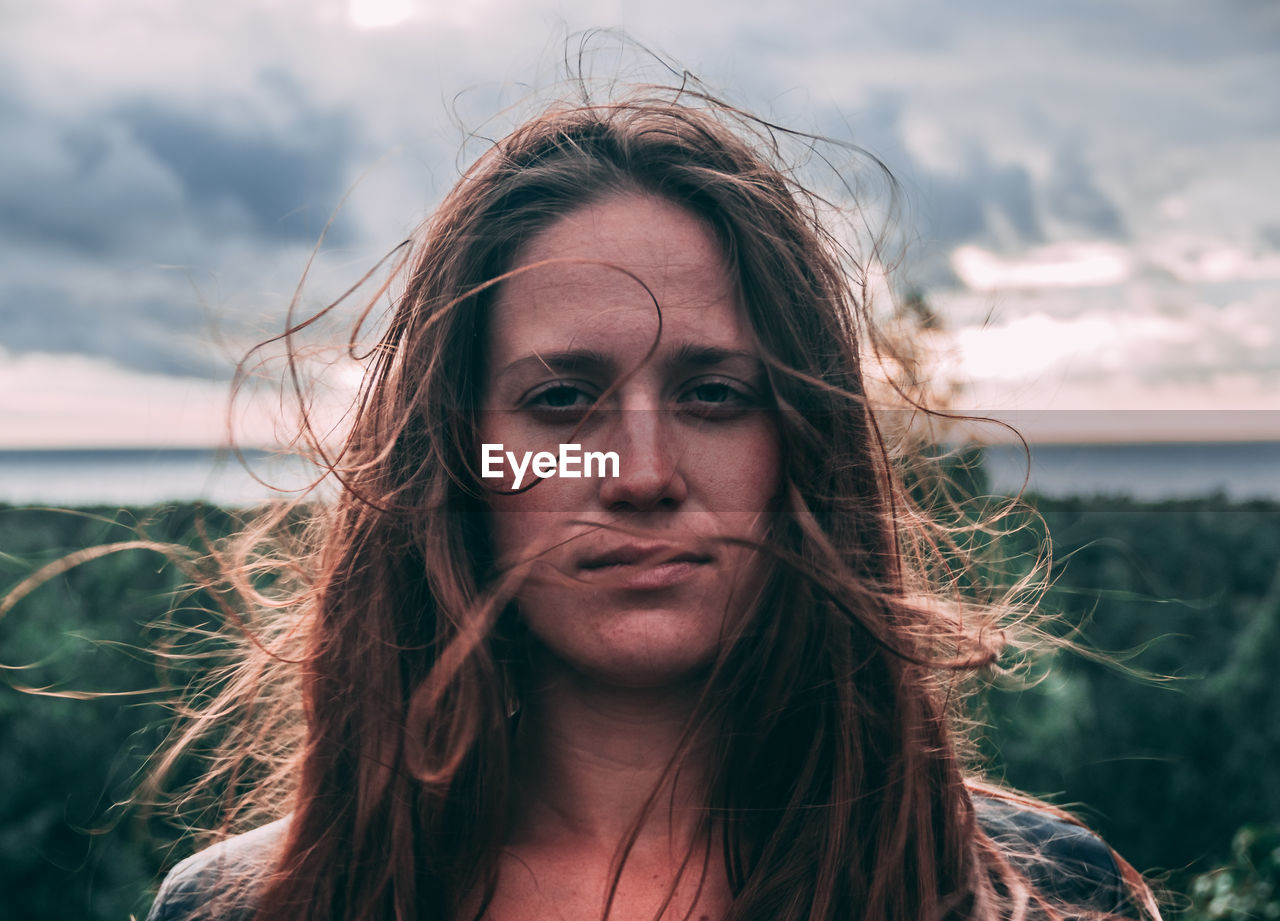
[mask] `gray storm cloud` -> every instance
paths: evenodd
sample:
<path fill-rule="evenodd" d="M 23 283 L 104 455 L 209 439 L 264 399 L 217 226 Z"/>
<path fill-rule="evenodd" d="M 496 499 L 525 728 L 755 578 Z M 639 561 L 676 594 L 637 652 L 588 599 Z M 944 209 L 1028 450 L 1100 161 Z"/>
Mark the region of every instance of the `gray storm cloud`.
<path fill-rule="evenodd" d="M 351 119 L 336 109 L 310 105 L 303 93 L 277 94 L 274 124 L 263 124 L 240 99 L 216 99 L 218 114 L 211 114 L 209 101 L 132 95 L 107 106 L 70 114 L 42 114 L 35 100 L 7 98 L 0 103 L 0 130 L 13 141 L 0 148 L 0 345 L 11 352 L 79 353 L 105 357 L 131 369 L 183 375 L 225 377 L 232 357 L 209 347 L 209 328 L 224 323 L 223 333 L 239 333 L 234 315 L 213 319 L 204 289 L 211 264 L 235 286 L 274 257 L 301 266 L 297 250 L 311 248 L 348 185 L 353 152 Z M 344 246 L 356 232 L 350 215 L 341 214 L 326 237 L 330 245 Z M 236 257 L 245 251 L 256 254 L 250 261 Z"/>
<path fill-rule="evenodd" d="M 374 250 L 408 226 L 456 176 L 458 143 L 488 112 L 454 125 L 454 110 L 489 98 L 480 80 L 510 86 L 533 79 L 559 25 L 584 26 L 597 14 L 576 0 L 540 14 L 494 1 L 476 24 L 443 23 L 423 14 L 388 32 L 355 32 L 340 20 L 324 20 L 307 4 L 254 5 L 232 2 L 175 19 L 165 6 L 129 3 L 158 30 L 132 57 L 122 57 L 109 36 L 74 35 L 73 10 L 52 7 L 0 13 L 15 25 L 0 36 L 9 78 L 0 85 L 0 349 L 99 355 L 131 369 L 194 376 L 226 376 L 235 350 L 209 347 L 211 326 L 234 339 L 274 328 L 249 309 L 227 308 L 217 291 L 263 288 L 251 304 L 280 311 L 332 208 L 382 151 L 400 142 L 437 187 L 408 185 L 368 210 L 345 208 L 326 240 L 330 247 Z M 659 3 L 621 16 L 637 38 L 654 42 L 752 109 L 859 144 L 884 159 L 906 188 L 908 205 L 893 231 L 907 246 L 905 266 L 912 280 L 931 290 L 960 288 L 949 257 L 961 245 L 1009 255 L 1058 241 L 1108 241 L 1138 250 L 1160 247 L 1175 230 L 1191 249 L 1251 241 L 1264 254 L 1280 250 L 1280 197 L 1273 165 L 1280 152 L 1279 12 L 1276 4 L 1236 0 L 1204 9 L 1163 3 L 1040 5 L 1005 2 L 847 5 L 823 0 L 794 11 L 752 17 L 723 1 L 693 10 Z M 1119 287 L 1092 295 L 1123 311 L 1128 291 Z M 1197 356 L 1169 345 L 1170 374 Z M 1230 348 L 1231 329 L 1208 336 L 1219 355 Z M 1267 299 L 1254 291 L 1233 310 L 1246 313 Z"/>

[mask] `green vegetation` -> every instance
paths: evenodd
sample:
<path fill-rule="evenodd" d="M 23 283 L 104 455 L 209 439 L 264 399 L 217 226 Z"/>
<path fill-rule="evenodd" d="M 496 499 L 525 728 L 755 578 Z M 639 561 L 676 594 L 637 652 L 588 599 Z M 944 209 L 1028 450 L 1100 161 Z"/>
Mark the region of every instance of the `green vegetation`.
<path fill-rule="evenodd" d="M 1250 921 L 1280 918 L 1280 822 L 1264 827 L 1247 826 L 1239 831 L 1232 842 L 1231 861 L 1226 865 L 1196 877 L 1192 882 L 1190 891 L 1194 902 L 1194 917 L 1208 921 Z"/>
<path fill-rule="evenodd" d="M 86 562 L 38 588 L 0 620 L 0 858 L 0 919 L 122 919 L 146 913 L 155 879 L 181 842 L 175 829 L 122 805 L 134 795 L 149 757 L 163 740 L 169 712 L 162 703 L 174 696 L 159 687 L 182 681 L 182 676 L 164 673 L 147 650 L 157 638 L 148 627 L 165 619 L 184 580 L 182 573 L 155 550 L 130 549 Z M 0 598 L 36 570 L 82 548 L 135 540 L 140 532 L 155 540 L 197 545 L 196 508 L 131 512 L 101 509 L 76 512 L 0 507 Z M 226 515 L 215 509 L 199 513 L 213 530 L 227 527 Z"/>
<path fill-rule="evenodd" d="M 1054 539 L 1054 586 L 1044 601 L 1087 645 L 1110 655 L 1105 661 L 1059 652 L 1041 683 L 1020 693 L 994 692 L 990 700 L 991 736 L 1010 785 L 1081 807 L 1079 813 L 1140 870 L 1164 872 L 1173 893 L 1188 893 L 1193 877 L 1232 859 L 1232 840 L 1239 828 L 1280 822 L 1280 687 L 1272 678 L 1280 653 L 1280 505 L 1269 503 L 1233 504 L 1219 498 L 1151 504 L 1101 498 L 1035 501 Z M 1208 912 L 1209 900 L 1197 896 L 1187 918 L 1240 918 Z M 1280 911 L 1280 895 L 1271 895 L 1272 911 Z"/>
<path fill-rule="evenodd" d="M 1038 685 L 989 695 L 990 745 L 998 774 L 1014 786 L 1072 805 L 1139 869 L 1163 871 L 1190 920 L 1280 917 L 1280 731 L 1280 688 L 1271 676 L 1280 656 L 1280 504 L 1233 504 L 1219 498 L 1157 504 L 1097 498 L 1035 501 L 1054 538 L 1054 585 L 1044 602 L 1083 645 L 1112 654 L 1109 662 L 1058 652 Z M 165 729 L 164 694 L 78 699 L 21 693 L 16 686 L 101 694 L 173 685 L 182 677 L 163 673 L 144 651 L 157 640 L 145 627 L 164 617 L 184 577 L 158 553 L 134 549 L 89 561 L 33 592 L 0 621 L 0 664 L 8 667 L 0 695 L 0 915 L 7 918 L 121 919 L 144 912 L 161 867 L 185 849 L 178 833 L 137 809 L 121 809 Z M 40 566 L 83 547 L 131 539 L 142 514 L 149 537 L 185 545 L 196 541 L 196 510 L 188 507 L 130 513 L 0 509 L 0 593 L 7 592 Z M 223 514 L 208 509 L 202 514 L 215 534 L 229 526 Z M 1034 544 L 1031 532 L 1013 539 L 1024 551 Z M 192 605 L 177 617 L 200 619 Z M 1157 682 L 1133 674 L 1172 676 Z"/>

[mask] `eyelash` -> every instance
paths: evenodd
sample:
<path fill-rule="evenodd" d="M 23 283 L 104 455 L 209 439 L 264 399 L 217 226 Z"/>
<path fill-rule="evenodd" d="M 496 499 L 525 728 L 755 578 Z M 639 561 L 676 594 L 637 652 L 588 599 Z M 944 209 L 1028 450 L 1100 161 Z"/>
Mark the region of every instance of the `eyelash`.
<path fill-rule="evenodd" d="M 551 422 L 568 421 L 575 421 L 594 405 L 596 398 L 584 388 L 568 382 L 558 381 L 545 386 L 529 395 L 524 402 L 524 407 Z M 553 405 L 544 401 L 551 394 L 575 394 L 587 397 L 587 401 L 581 404 L 576 401 L 571 405 Z"/>
<path fill-rule="evenodd" d="M 735 417 L 748 410 L 757 407 L 760 403 L 753 391 L 741 384 L 730 380 L 715 378 L 705 378 L 696 381 L 682 392 L 680 403 L 700 403 L 700 408 L 690 407 L 688 411 L 702 418 L 715 419 L 726 419 Z M 714 388 L 723 392 L 727 398 L 720 400 L 686 400 L 685 397 L 692 397 L 696 392 Z"/>
<path fill-rule="evenodd" d="M 714 377 L 695 379 L 683 388 L 677 400 L 682 407 L 681 411 L 704 419 L 724 419 L 734 417 L 747 410 L 758 406 L 760 401 L 751 389 L 736 381 Z M 577 422 L 593 407 L 598 397 L 593 395 L 593 388 L 566 381 L 555 381 L 533 392 L 525 399 L 523 406 L 549 423 Z M 695 398 L 696 393 L 715 387 L 725 395 L 725 399 L 705 399 L 709 395 L 704 392 L 701 400 Z M 567 405 L 554 405 L 546 401 L 552 394 L 561 397 L 572 394 L 574 401 Z M 578 401 L 579 396 L 587 398 L 585 402 Z"/>

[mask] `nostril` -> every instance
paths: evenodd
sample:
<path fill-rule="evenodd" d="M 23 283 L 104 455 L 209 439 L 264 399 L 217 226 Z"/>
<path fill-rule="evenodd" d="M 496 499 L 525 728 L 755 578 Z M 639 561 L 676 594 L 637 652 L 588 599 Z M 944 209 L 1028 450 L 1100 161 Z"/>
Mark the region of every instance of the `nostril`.
<path fill-rule="evenodd" d="M 673 511 L 680 506 L 681 500 L 671 496 L 660 496 L 650 502 L 642 498 L 633 497 L 616 500 L 606 506 L 609 511 L 616 512 L 645 511 Z"/>
<path fill-rule="evenodd" d="M 624 455 L 619 477 L 602 479 L 599 494 L 600 501 L 604 506 L 613 510 L 635 510 L 674 509 L 682 503 L 687 494 L 687 487 L 680 471 L 670 466 L 663 469 L 653 466 L 627 469 L 627 459 Z"/>

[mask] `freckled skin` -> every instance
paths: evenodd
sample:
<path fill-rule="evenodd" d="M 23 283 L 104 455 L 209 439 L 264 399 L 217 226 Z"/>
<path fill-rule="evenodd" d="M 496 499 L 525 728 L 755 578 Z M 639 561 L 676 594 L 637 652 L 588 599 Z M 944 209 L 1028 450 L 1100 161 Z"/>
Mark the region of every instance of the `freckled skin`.
<path fill-rule="evenodd" d="M 516 256 L 515 268 L 536 266 L 503 283 L 493 305 L 481 440 L 515 450 L 554 450 L 565 440 L 582 443 L 582 450 L 618 451 L 622 464 L 619 478 L 547 478 L 517 495 L 495 495 L 490 502 L 493 537 L 501 564 L 538 559 L 518 597 L 520 613 L 535 638 L 562 663 L 597 682 L 630 687 L 658 687 L 687 680 L 710 662 L 718 646 L 726 617 L 740 616 L 760 577 L 760 559 L 750 550 L 715 543 L 714 536 L 763 540 L 780 475 L 779 439 L 763 388 L 758 344 L 737 300 L 718 241 L 702 221 L 679 205 L 654 197 L 622 193 L 561 217 L 528 241 Z M 661 548 L 644 565 L 583 570 L 582 557 L 630 541 Z M 548 365 L 543 359 L 568 352 L 592 356 L 591 367 Z M 652 565 L 682 549 L 708 557 L 659 571 Z M 698 350 L 724 356 L 722 361 L 681 363 L 680 358 Z"/>

